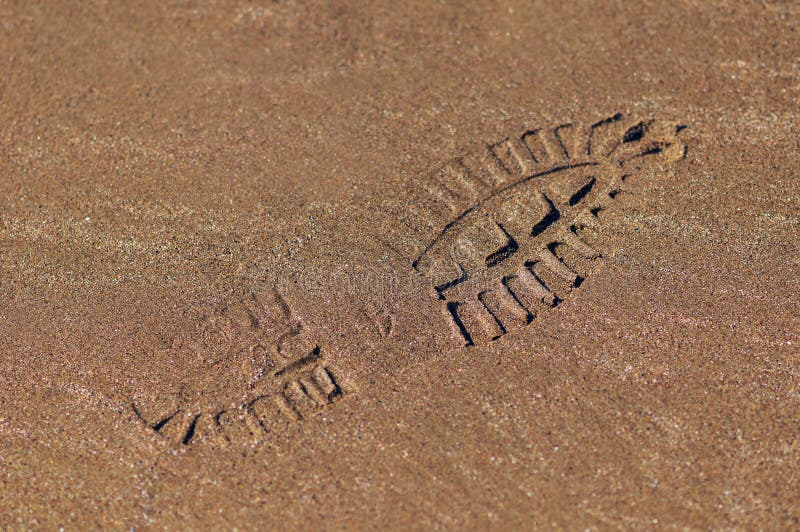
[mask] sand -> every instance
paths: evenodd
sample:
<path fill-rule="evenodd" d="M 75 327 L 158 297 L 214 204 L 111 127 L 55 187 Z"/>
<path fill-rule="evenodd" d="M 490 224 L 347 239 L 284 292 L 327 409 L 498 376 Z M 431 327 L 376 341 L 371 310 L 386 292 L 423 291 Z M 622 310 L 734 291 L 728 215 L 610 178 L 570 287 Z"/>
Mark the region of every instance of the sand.
<path fill-rule="evenodd" d="M 312 3 L 278 2 L 13 2 L 0 4 L 0 522 L 2 528 L 547 528 L 800 527 L 800 234 L 800 120 L 800 8 L 791 2 L 754 2 Z"/>

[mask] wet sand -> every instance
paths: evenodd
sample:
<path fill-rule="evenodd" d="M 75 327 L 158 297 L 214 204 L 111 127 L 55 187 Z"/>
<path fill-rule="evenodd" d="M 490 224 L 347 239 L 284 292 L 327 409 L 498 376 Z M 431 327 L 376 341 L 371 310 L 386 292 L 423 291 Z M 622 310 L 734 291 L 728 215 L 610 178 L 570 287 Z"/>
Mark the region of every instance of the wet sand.
<path fill-rule="evenodd" d="M 356 527 L 703 527 L 794 528 L 800 518 L 800 364 L 799 199 L 800 8 L 788 2 L 499 3 L 495 4 L 226 2 L 133 5 L 99 2 L 6 3 L 0 9 L 0 523 L 10 528 Z"/>

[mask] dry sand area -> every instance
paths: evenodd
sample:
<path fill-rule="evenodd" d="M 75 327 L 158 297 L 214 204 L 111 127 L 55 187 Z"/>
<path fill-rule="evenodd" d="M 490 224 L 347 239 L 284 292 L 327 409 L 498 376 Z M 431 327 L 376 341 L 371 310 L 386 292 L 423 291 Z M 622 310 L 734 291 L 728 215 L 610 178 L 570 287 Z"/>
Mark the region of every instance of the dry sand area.
<path fill-rule="evenodd" d="M 347 528 L 799 528 L 800 508 L 800 5 L 791 1 L 494 2 L 88 1 L 0 1 L 0 529 Z"/>

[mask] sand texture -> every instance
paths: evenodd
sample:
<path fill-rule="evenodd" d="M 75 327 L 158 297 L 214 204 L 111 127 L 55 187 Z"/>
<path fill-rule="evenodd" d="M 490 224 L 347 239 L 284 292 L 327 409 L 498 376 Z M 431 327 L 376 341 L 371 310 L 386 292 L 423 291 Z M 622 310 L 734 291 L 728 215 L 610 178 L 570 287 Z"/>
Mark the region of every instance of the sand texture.
<path fill-rule="evenodd" d="M 800 520 L 800 5 L 790 1 L 554 2 L 314 2 L 225 0 L 138 2 L 0 2 L 0 528 L 336 529 L 725 528 L 798 529 Z"/>

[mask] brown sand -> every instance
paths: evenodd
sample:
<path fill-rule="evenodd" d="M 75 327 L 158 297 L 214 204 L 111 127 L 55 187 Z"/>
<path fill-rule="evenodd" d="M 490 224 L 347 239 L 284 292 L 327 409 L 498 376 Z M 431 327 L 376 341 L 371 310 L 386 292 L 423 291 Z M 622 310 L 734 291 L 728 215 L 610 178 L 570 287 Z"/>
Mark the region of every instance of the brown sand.
<path fill-rule="evenodd" d="M 0 3 L 0 527 L 35 527 L 499 527 L 800 527 L 800 314 L 798 173 L 800 169 L 800 8 L 793 2 L 488 2 L 465 6 L 436 3 L 153 2 L 138 5 L 99 1 Z"/>

